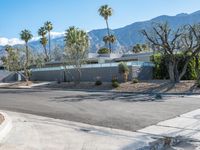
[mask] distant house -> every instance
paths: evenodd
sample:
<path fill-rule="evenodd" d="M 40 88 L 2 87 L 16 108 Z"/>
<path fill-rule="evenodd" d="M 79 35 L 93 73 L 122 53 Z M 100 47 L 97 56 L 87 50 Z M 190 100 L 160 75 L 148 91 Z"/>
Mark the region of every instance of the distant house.
<path fill-rule="evenodd" d="M 97 55 L 96 59 L 101 61 L 98 62 L 100 63 L 113 62 L 122 62 L 120 61 L 127 62 L 133 62 L 137 61 L 144 62 L 150 62 L 150 58 L 153 54 L 153 52 L 144 52 L 144 53 L 128 54 L 107 54 L 101 55 L 103 54 Z"/>
<path fill-rule="evenodd" d="M 88 58 L 86 60 L 86 64 L 100 64 L 109 63 L 122 62 L 151 62 L 151 60 L 150 59 L 153 54 L 153 52 L 142 52 L 144 53 L 128 54 L 102 54 L 90 53 L 88 54 Z M 63 62 L 57 61 L 52 61 L 54 62 L 50 62 L 46 63 L 45 67 L 56 67 L 63 66 Z"/>

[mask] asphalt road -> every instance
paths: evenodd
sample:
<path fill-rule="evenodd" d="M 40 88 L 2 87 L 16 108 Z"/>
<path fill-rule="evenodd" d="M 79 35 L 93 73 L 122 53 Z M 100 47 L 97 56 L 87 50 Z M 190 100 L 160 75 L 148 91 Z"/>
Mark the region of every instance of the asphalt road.
<path fill-rule="evenodd" d="M 102 92 L 90 92 L 68 91 L 45 90 L 39 89 L 40 90 L 32 89 L 22 90 L 6 89 L 0 89 L 0 109 L 3 110 L 13 111 L 32 114 L 73 121 L 85 123 L 95 125 L 128 130 L 135 131 L 144 127 L 155 124 L 161 121 L 172 118 L 184 113 L 200 108 L 200 98 L 182 97 L 166 97 L 161 100 L 153 100 L 150 96 L 146 95 L 134 95 L 118 93 Z"/>

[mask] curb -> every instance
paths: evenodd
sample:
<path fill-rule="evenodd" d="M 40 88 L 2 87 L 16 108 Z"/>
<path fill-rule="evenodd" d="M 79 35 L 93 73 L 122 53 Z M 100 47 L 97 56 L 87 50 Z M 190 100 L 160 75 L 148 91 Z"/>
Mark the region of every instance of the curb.
<path fill-rule="evenodd" d="M 11 119 L 6 113 L 0 112 L 3 116 L 4 118 L 4 120 L 0 126 L 0 144 L 1 142 L 8 134 L 11 130 L 12 128 L 12 120 Z"/>

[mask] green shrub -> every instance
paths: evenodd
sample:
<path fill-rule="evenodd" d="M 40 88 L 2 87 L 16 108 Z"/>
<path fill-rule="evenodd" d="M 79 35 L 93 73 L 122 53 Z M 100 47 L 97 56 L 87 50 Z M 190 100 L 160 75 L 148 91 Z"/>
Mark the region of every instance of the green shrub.
<path fill-rule="evenodd" d="M 97 80 L 95 83 L 96 86 L 98 86 L 102 85 L 102 81 L 101 80 Z"/>
<path fill-rule="evenodd" d="M 156 94 L 155 97 L 155 99 L 160 100 L 158 99 L 162 99 L 162 95 L 160 94 Z"/>
<path fill-rule="evenodd" d="M 164 55 L 157 54 L 151 57 L 153 58 L 151 58 L 152 62 L 156 65 L 155 66 L 153 70 L 153 78 L 156 79 L 169 79 L 169 76 L 167 68 L 166 63 L 168 59 L 168 56 Z M 196 80 L 197 78 L 197 74 L 195 70 L 195 59 L 192 59 L 189 63 L 185 74 L 182 79 L 183 80 Z M 180 61 L 178 66 L 178 70 L 182 70 L 182 69 L 184 65 L 184 59 L 183 54 L 177 54 L 176 57 L 182 60 Z"/>
<path fill-rule="evenodd" d="M 133 79 L 132 82 L 134 84 L 138 83 L 140 81 L 137 79 Z"/>
<path fill-rule="evenodd" d="M 61 81 L 59 80 L 57 80 L 57 84 L 61 84 Z"/>
<path fill-rule="evenodd" d="M 197 87 L 200 88 L 200 80 L 198 80 L 197 83 Z"/>
<path fill-rule="evenodd" d="M 107 48 L 101 48 L 98 50 L 98 54 L 109 54 L 110 52 L 111 51 Z"/>
<path fill-rule="evenodd" d="M 118 68 L 119 73 L 123 75 L 124 82 L 127 82 L 128 81 L 129 69 L 128 65 L 124 62 L 120 62 L 122 63 L 119 63 Z"/>
<path fill-rule="evenodd" d="M 117 81 L 113 81 L 115 82 L 112 82 L 112 87 L 116 88 L 120 86 L 118 82 Z"/>

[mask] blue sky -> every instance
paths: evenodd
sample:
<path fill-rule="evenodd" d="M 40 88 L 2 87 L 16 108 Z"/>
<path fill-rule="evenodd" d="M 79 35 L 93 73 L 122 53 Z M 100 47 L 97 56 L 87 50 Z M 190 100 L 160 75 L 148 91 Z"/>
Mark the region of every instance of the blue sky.
<path fill-rule="evenodd" d="M 110 28 L 118 28 L 132 23 L 137 21 L 141 21 L 150 19 L 159 15 L 175 15 L 182 12 L 187 13 L 191 13 L 195 11 L 200 10 L 200 0 L 0 0 L 0 37 L 4 37 L 11 38 L 18 37 L 21 30 L 25 28 L 30 29 L 35 36 L 37 33 L 37 29 L 42 26 L 45 21 L 50 20 L 54 25 L 54 31 L 61 32 L 65 30 L 70 26 L 74 25 L 78 27 L 82 28 L 86 30 L 96 29 L 105 27 L 105 23 L 103 19 L 98 15 L 97 11 L 99 7 L 104 4 L 109 4 L 114 10 L 113 17 L 110 18 Z"/>

